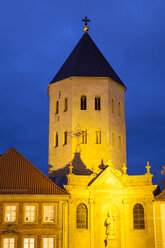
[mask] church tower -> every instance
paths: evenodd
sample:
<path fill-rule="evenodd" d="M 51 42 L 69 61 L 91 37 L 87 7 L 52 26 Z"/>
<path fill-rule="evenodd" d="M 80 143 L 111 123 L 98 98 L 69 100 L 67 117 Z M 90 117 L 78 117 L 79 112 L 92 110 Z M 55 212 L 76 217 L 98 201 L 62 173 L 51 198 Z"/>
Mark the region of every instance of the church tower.
<path fill-rule="evenodd" d="M 126 87 L 99 50 L 89 35 L 87 24 L 84 28 L 85 32 L 80 40 L 61 68 L 48 86 L 49 106 L 49 177 L 62 176 L 66 174 L 65 169 L 78 153 L 81 159 L 88 169 L 92 170 L 107 164 L 110 159 L 115 168 L 121 170 L 123 163 L 126 163 L 126 138 L 125 115 L 125 108 L 124 95 Z"/>

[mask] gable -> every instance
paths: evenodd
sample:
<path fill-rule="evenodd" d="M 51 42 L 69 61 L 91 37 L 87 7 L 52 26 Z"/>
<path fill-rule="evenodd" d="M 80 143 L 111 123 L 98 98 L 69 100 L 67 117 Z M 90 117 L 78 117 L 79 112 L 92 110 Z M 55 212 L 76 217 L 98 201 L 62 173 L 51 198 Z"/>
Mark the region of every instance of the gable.
<path fill-rule="evenodd" d="M 123 181 L 122 181 L 120 177 L 121 173 L 120 171 L 114 169 L 113 167 L 107 166 L 96 178 L 89 183 L 90 188 L 114 189 L 121 189 L 126 187 L 126 186 Z"/>
<path fill-rule="evenodd" d="M 46 194 L 63 195 L 67 195 L 68 193 L 60 188 L 55 184 L 38 169 L 24 157 L 14 148 L 11 148 L 4 154 L 0 157 L 0 194 Z"/>

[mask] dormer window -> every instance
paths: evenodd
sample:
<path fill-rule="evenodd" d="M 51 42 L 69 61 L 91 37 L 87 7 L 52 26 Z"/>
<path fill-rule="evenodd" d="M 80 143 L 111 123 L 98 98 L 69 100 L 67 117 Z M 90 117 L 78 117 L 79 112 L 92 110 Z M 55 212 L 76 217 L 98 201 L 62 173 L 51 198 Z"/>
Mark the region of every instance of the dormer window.
<path fill-rule="evenodd" d="M 85 95 L 82 95 L 81 98 L 81 104 L 80 109 L 82 110 L 86 110 L 87 108 L 87 100 Z"/>

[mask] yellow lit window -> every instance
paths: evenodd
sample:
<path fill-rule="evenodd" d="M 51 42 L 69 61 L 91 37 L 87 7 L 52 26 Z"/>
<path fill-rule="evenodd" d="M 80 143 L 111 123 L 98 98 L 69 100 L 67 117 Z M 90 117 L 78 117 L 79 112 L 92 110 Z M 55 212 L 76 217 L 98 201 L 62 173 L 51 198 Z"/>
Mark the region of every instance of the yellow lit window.
<path fill-rule="evenodd" d="M 59 101 L 55 101 L 55 114 L 59 114 Z"/>
<path fill-rule="evenodd" d="M 35 238 L 24 238 L 24 248 L 35 248 Z"/>
<path fill-rule="evenodd" d="M 81 203 L 81 205 L 80 203 L 77 207 L 76 216 L 77 228 L 80 229 L 87 229 L 88 227 L 88 213 L 86 205 Z"/>
<path fill-rule="evenodd" d="M 67 143 L 67 130 L 64 130 L 63 133 L 63 145 L 66 145 Z"/>
<path fill-rule="evenodd" d="M 115 147 L 115 132 L 112 132 L 112 146 Z"/>
<path fill-rule="evenodd" d="M 100 129 L 96 129 L 96 144 L 101 144 L 101 130 Z"/>
<path fill-rule="evenodd" d="M 15 238 L 4 238 L 3 241 L 3 248 L 15 248 Z"/>
<path fill-rule="evenodd" d="M 144 214 L 144 209 L 142 205 L 138 203 L 138 204 L 135 205 L 133 209 L 133 219 L 134 229 L 145 229 Z"/>
<path fill-rule="evenodd" d="M 85 95 L 82 95 L 81 98 L 81 104 L 80 109 L 82 110 L 86 110 L 87 108 L 87 100 Z"/>
<path fill-rule="evenodd" d="M 37 206 L 33 205 L 28 205 L 30 206 L 25 206 L 25 222 L 36 222 L 36 218 Z"/>
<path fill-rule="evenodd" d="M 116 99 L 112 98 L 112 113 L 115 113 L 115 100 Z"/>
<path fill-rule="evenodd" d="M 119 148 L 122 148 L 122 137 L 123 136 L 119 135 Z"/>
<path fill-rule="evenodd" d="M 86 144 L 87 142 L 87 133 L 86 129 L 84 130 L 82 130 L 81 133 L 81 142 L 82 144 Z"/>
<path fill-rule="evenodd" d="M 121 116 L 121 102 L 118 102 L 118 115 Z"/>
<path fill-rule="evenodd" d="M 16 222 L 16 216 L 17 212 L 16 214 L 17 208 L 16 206 L 5 206 L 5 222 Z"/>
<path fill-rule="evenodd" d="M 58 147 L 58 132 L 54 132 L 54 147 Z"/>
<path fill-rule="evenodd" d="M 55 222 L 55 206 L 53 205 L 46 205 L 48 206 L 44 206 L 44 222 Z"/>
<path fill-rule="evenodd" d="M 95 96 L 95 110 L 101 110 L 101 99 L 98 95 L 96 98 Z"/>
<path fill-rule="evenodd" d="M 68 102 L 67 98 L 64 98 L 63 103 L 63 110 L 65 113 L 68 109 Z"/>
<path fill-rule="evenodd" d="M 54 248 L 55 246 L 54 238 L 43 238 L 43 248 Z"/>

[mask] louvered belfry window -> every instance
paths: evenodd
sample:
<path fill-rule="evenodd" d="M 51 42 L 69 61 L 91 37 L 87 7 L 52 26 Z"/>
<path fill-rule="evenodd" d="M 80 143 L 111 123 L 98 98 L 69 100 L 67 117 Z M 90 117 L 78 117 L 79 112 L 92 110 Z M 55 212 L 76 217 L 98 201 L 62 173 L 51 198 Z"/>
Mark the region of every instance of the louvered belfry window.
<path fill-rule="evenodd" d="M 80 203 L 77 207 L 76 215 L 78 216 L 76 216 L 77 228 L 80 229 L 87 229 L 88 227 L 88 211 L 86 205 L 81 203 L 81 205 Z"/>
<path fill-rule="evenodd" d="M 138 204 L 135 205 L 133 209 L 133 219 L 134 229 L 145 229 L 144 213 L 144 209 L 142 205 L 138 203 Z"/>

